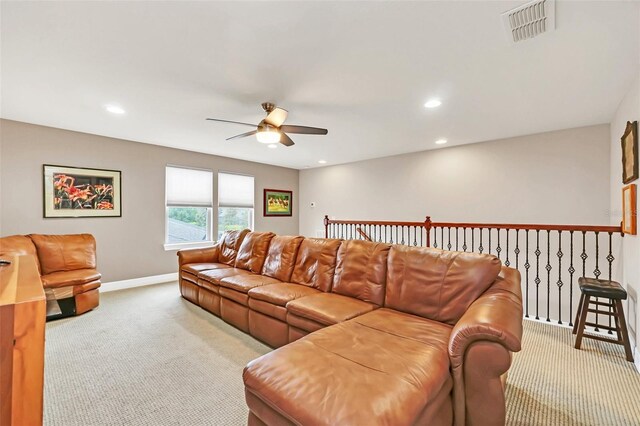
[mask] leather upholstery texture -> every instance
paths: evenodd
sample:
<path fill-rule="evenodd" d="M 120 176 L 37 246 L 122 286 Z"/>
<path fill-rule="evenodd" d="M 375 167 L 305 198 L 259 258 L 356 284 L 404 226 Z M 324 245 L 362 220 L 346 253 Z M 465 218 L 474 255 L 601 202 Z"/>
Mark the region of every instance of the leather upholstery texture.
<path fill-rule="evenodd" d="M 381 306 L 384 301 L 388 256 L 391 245 L 357 240 L 349 240 L 342 243 L 338 251 L 332 292 L 355 298 Z"/>
<path fill-rule="evenodd" d="M 353 298 L 331 293 L 322 293 L 311 296 L 304 297 L 288 302 L 286 306 L 288 313 L 311 320 L 324 325 L 330 325 L 339 323 L 371 311 L 377 307 L 375 305 Z"/>
<path fill-rule="evenodd" d="M 203 248 L 184 250 L 179 250 L 177 253 L 179 266 L 181 267 L 186 264 L 207 263 L 219 263 L 219 257 L 220 249 L 218 244 L 216 244 L 212 247 Z"/>
<path fill-rule="evenodd" d="M 337 252 L 342 240 L 334 239 L 328 239 L 306 238 L 301 242 L 291 279 L 291 282 L 315 288 L 321 291 L 327 292 L 331 290 L 336 263 Z"/>
<path fill-rule="evenodd" d="M 64 309 L 56 318 L 85 313 L 99 305 L 99 291 L 101 275 L 96 269 L 96 243 L 94 238 L 91 234 L 50 235 L 33 234 L 29 235 L 17 235 L 0 238 L 0 257 L 4 254 L 31 255 L 36 261 L 46 296 L 48 301 L 55 301 L 72 298 L 73 302 L 68 310 Z"/>
<path fill-rule="evenodd" d="M 290 281 L 300 244 L 304 238 L 300 236 L 274 236 L 271 241 L 267 255 L 263 266 L 262 275 L 272 277 L 284 282 Z"/>
<path fill-rule="evenodd" d="M 41 271 L 41 267 L 39 262 L 36 248 L 29 236 L 18 235 L 11 236 L 0 238 L 0 256 L 10 254 L 19 256 L 22 255 L 31 255 L 35 260 L 39 271 Z"/>
<path fill-rule="evenodd" d="M 219 243 L 220 253 L 235 244 L 240 248 L 233 267 L 209 269 L 216 261 L 209 255 L 183 255 L 183 259 L 203 259 L 199 262 L 180 264 L 180 285 L 183 296 L 272 347 L 277 349 L 249 363 L 244 372 L 246 400 L 250 410 L 249 424 L 262 425 L 310 424 L 325 425 L 343 424 L 348 425 L 467 425 L 504 424 L 505 410 L 503 378 L 511 363 L 511 353 L 520 350 L 522 334 L 522 301 L 519 272 L 503 267 L 495 256 L 357 241 L 271 236 L 268 248 L 256 248 L 262 233 L 249 233 L 241 246 L 237 244 L 240 233 Z M 265 254 L 260 274 L 251 272 Z M 197 286 L 191 282 L 197 273 Z"/>
<path fill-rule="evenodd" d="M 68 271 L 80 269 L 96 269 L 96 243 L 94 237 L 89 234 L 65 235 L 49 235 L 31 234 L 30 237 L 37 249 L 43 275 L 61 271 Z"/>
<path fill-rule="evenodd" d="M 235 266 L 237 268 L 245 269 L 251 272 L 258 274 L 261 272 L 268 250 L 271 241 L 275 234 L 268 232 L 248 232 L 243 240 L 236 257 Z"/>
<path fill-rule="evenodd" d="M 244 238 L 250 231 L 246 229 L 239 231 L 229 231 L 224 234 L 218 244 L 219 244 L 220 249 L 218 257 L 218 262 L 231 266 L 235 266 L 236 257 Z"/>
<path fill-rule="evenodd" d="M 417 315 L 452 325 L 456 323 L 473 302 L 497 279 L 502 264 L 495 256 L 471 253 L 444 251 L 439 249 L 393 245 L 389 253 L 385 306 L 397 310 Z"/>

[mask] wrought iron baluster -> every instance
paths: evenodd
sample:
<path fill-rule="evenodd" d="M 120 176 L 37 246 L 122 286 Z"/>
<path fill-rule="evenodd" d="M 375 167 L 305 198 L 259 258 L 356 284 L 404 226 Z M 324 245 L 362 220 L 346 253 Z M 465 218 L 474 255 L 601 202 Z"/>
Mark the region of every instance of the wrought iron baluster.
<path fill-rule="evenodd" d="M 547 230 L 547 263 L 545 267 L 547 274 L 547 314 L 546 321 L 550 323 L 550 277 L 552 268 L 550 262 L 550 230 Z"/>
<path fill-rule="evenodd" d="M 483 232 L 482 234 L 483 228 L 479 228 L 479 245 L 478 250 L 481 255 L 483 252 L 483 247 L 482 243 L 483 239 Z"/>
<path fill-rule="evenodd" d="M 568 270 L 570 277 L 570 285 L 569 290 L 570 294 L 569 299 L 569 305 L 570 309 L 569 316 L 569 326 L 573 326 L 573 311 L 572 307 L 573 303 L 573 277 L 575 270 L 573 263 L 574 253 L 574 242 L 573 237 L 574 233 L 573 229 L 570 233 L 570 266 Z"/>
<path fill-rule="evenodd" d="M 459 227 L 456 226 L 455 229 L 455 245 L 456 251 L 460 251 L 458 250 L 459 232 Z"/>
<path fill-rule="evenodd" d="M 507 229 L 506 232 L 506 257 L 505 266 L 509 267 L 510 266 L 509 255 L 509 229 Z"/>
<path fill-rule="evenodd" d="M 597 280 L 598 279 L 601 274 L 601 272 L 599 269 L 599 232 L 595 230 L 595 242 L 596 248 L 595 261 L 595 265 L 594 274 Z M 596 320 L 595 322 L 596 326 L 594 329 L 595 331 L 599 331 L 599 315 L 597 311 L 596 314 Z M 596 302 L 599 302 L 599 298 L 596 298 Z"/>
<path fill-rule="evenodd" d="M 534 281 L 536 285 L 536 315 L 535 319 L 539 321 L 539 286 L 541 282 L 539 275 L 539 259 L 541 252 L 539 248 L 539 230 L 536 230 L 536 250 L 534 253 L 536 256 L 536 277 Z"/>
<path fill-rule="evenodd" d="M 613 255 L 612 254 L 612 232 L 608 232 L 609 237 L 608 240 L 609 248 L 609 252 L 607 257 L 606 258 L 608 262 L 608 278 L 610 282 L 612 279 L 612 263 L 615 259 Z M 613 307 L 609 306 L 609 329 L 608 334 L 612 334 L 611 326 L 612 326 L 611 320 L 612 314 L 612 308 Z"/>
<path fill-rule="evenodd" d="M 492 240 L 491 236 L 492 232 L 492 228 L 488 228 L 488 253 L 491 254 L 491 247 L 492 245 L 491 240 Z"/>
<path fill-rule="evenodd" d="M 464 252 L 466 252 L 468 247 L 467 247 L 466 230 L 468 228 L 464 227 L 463 228 L 463 247 L 462 247 Z"/>
<path fill-rule="evenodd" d="M 417 227 L 415 226 L 413 226 L 413 230 L 414 236 L 413 245 L 416 246 L 418 245 L 417 240 Z"/>
<path fill-rule="evenodd" d="M 400 232 L 401 240 L 400 244 L 404 245 L 405 244 L 404 231 L 404 225 L 402 225 L 401 228 Z"/>
<path fill-rule="evenodd" d="M 500 255 L 502 248 L 501 250 L 500 241 L 500 230 L 501 229 L 497 228 L 497 244 L 496 249 L 497 255 L 499 259 L 501 258 Z"/>
<path fill-rule="evenodd" d="M 524 266 L 525 266 L 526 274 L 526 310 L 526 315 L 525 315 L 528 319 L 529 315 L 529 270 L 531 266 L 529 262 L 529 230 L 526 230 L 526 262 Z"/>
<path fill-rule="evenodd" d="M 558 288 L 558 324 L 562 324 L 561 315 L 562 315 L 561 311 L 562 301 L 561 293 L 563 285 L 562 278 L 562 259 L 563 255 L 562 248 L 562 231 L 558 231 L 558 250 L 557 254 L 558 260 L 558 280 L 556 284 Z"/>
<path fill-rule="evenodd" d="M 437 239 L 437 228 L 435 227 L 433 227 L 433 240 L 432 238 L 433 244 L 431 245 L 435 248 L 438 248 Z"/>
<path fill-rule="evenodd" d="M 473 253 L 475 250 L 475 228 L 471 228 L 472 247 L 471 250 Z"/>
<path fill-rule="evenodd" d="M 451 227 L 449 227 L 447 228 L 448 232 L 448 239 L 447 250 L 449 250 L 450 251 L 452 247 L 451 242 Z"/>
<path fill-rule="evenodd" d="M 519 229 L 516 229 L 516 246 L 514 251 L 516 260 L 515 259 L 516 265 L 516 269 L 519 269 L 519 256 L 520 252 L 519 245 Z"/>

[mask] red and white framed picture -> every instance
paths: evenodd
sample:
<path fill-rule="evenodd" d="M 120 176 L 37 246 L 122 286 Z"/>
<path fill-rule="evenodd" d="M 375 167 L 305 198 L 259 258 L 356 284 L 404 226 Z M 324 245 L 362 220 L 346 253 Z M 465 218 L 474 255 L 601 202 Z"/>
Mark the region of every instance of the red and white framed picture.
<path fill-rule="evenodd" d="M 622 188 L 622 197 L 623 201 L 622 206 L 623 210 L 622 225 L 622 232 L 628 234 L 633 235 L 637 235 L 637 206 L 636 202 L 637 198 L 636 189 L 636 184 L 630 184 Z"/>
<path fill-rule="evenodd" d="M 287 216 L 292 216 L 292 206 L 293 202 L 292 197 L 292 191 L 288 190 L 268 189 L 264 189 L 264 216 L 268 217 Z"/>

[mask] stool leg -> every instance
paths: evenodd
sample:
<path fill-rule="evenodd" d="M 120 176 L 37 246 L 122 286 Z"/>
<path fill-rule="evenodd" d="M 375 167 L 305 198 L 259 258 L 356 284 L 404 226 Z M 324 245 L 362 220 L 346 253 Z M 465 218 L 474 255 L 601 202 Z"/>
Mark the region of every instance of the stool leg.
<path fill-rule="evenodd" d="M 619 319 L 619 312 L 615 300 L 609 300 L 612 305 L 612 314 L 614 318 L 616 330 L 617 340 L 620 344 L 624 341 L 621 333 L 621 327 Z M 624 313 L 621 314 L 624 315 Z"/>
<path fill-rule="evenodd" d="M 621 329 L 620 332 L 621 332 L 627 361 L 632 362 L 634 361 L 632 352 L 631 351 L 629 339 L 622 304 L 620 299 L 614 301 L 615 307 L 616 305 L 617 316 L 620 322 Z"/>
<path fill-rule="evenodd" d="M 586 295 L 582 294 L 581 295 L 575 318 L 573 327 L 572 334 L 576 334 L 578 328 L 578 324 L 580 316 L 584 301 L 585 296 Z"/>
<path fill-rule="evenodd" d="M 586 319 L 589 307 L 590 296 L 586 295 L 584 298 L 582 305 L 582 309 L 580 311 L 580 316 L 577 331 L 577 335 L 575 343 L 575 348 L 580 349 L 585 327 Z"/>

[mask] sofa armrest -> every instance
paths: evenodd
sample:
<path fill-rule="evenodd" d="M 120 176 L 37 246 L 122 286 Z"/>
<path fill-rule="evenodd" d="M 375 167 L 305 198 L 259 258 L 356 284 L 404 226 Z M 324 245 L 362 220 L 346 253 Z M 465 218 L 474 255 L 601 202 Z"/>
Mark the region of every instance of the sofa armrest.
<path fill-rule="evenodd" d="M 213 245 L 215 246 L 205 248 L 191 249 L 184 249 L 177 252 L 179 267 L 185 264 L 194 263 L 214 263 L 218 261 L 220 251 L 218 244 Z"/>
<path fill-rule="evenodd" d="M 510 353 L 519 351 L 521 347 L 523 313 L 519 271 L 503 267 L 499 277 L 490 288 L 473 303 L 454 327 L 450 337 L 448 349 L 454 381 L 454 408 L 456 425 L 471 424 L 472 419 L 484 419 L 487 424 L 505 422 L 499 418 L 504 416 L 504 395 L 500 378 L 510 367 Z M 497 417 L 491 420 L 485 417 L 488 412 Z M 475 403 L 469 405 L 471 392 Z M 474 389 L 486 389 L 479 395 Z M 470 353 L 475 346 L 477 355 Z M 487 356 L 488 352 L 494 355 Z"/>

